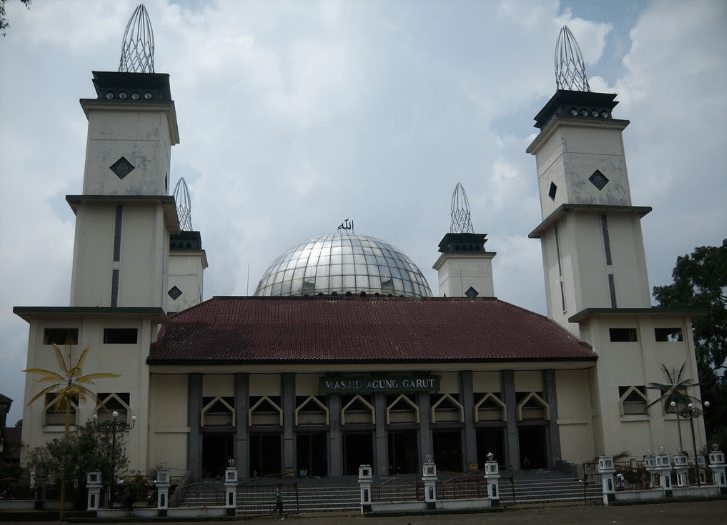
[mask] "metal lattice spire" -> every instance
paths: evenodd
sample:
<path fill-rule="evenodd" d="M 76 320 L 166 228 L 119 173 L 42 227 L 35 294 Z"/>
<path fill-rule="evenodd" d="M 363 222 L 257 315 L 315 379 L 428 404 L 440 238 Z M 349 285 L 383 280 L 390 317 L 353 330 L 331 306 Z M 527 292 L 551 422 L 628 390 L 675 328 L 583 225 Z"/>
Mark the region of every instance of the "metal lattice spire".
<path fill-rule="evenodd" d="M 452 195 L 451 206 L 451 218 L 450 233 L 474 233 L 474 229 L 471 221 L 469 203 L 463 186 L 458 182 Z"/>
<path fill-rule="evenodd" d="M 154 37 L 150 19 L 144 5 L 140 4 L 135 10 L 128 23 L 124 34 L 119 68 L 118 72 L 147 73 L 154 73 Z"/>
<path fill-rule="evenodd" d="M 186 183 L 182 176 L 177 183 L 173 194 L 177 205 L 177 213 L 181 231 L 193 231 L 191 215 L 191 200 Z"/>
<path fill-rule="evenodd" d="M 579 47 L 575 38 L 567 26 L 563 25 L 560 31 L 556 45 L 554 61 L 557 89 L 577 91 L 590 91 L 584 61 Z"/>

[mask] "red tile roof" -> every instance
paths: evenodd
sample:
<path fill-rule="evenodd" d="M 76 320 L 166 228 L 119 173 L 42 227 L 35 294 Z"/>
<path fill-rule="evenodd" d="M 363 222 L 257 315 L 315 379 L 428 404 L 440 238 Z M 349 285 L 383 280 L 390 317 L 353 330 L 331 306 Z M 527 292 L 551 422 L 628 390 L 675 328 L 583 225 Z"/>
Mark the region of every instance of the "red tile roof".
<path fill-rule="evenodd" d="M 319 363 L 426 362 L 471 362 L 523 360 L 597 360 L 597 355 L 589 346 L 546 317 L 493 298 L 439 298 L 413 299 L 389 297 L 318 296 L 314 297 L 217 297 L 170 317 L 160 332 L 147 360 L 149 364 Z"/>

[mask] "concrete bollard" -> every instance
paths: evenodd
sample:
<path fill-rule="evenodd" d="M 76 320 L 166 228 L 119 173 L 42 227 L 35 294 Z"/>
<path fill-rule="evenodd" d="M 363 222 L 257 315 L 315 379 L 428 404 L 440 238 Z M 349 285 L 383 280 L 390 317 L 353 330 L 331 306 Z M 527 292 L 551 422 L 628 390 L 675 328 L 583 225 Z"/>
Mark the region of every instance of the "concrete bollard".
<path fill-rule="evenodd" d="M 97 471 L 87 472 L 87 477 L 86 484 L 88 491 L 87 510 L 95 512 L 99 510 L 102 485 L 102 477 L 101 472 Z"/>
<path fill-rule="evenodd" d="M 237 471 L 234 459 L 230 459 L 228 462 L 228 466 L 225 472 L 225 502 L 226 512 L 228 516 L 236 516 L 237 503 L 236 501 L 238 484 Z"/>
<path fill-rule="evenodd" d="M 719 488 L 720 494 L 727 495 L 727 473 L 726 475 L 727 466 L 725 463 L 725 454 L 718 449 L 716 442 L 713 446 L 713 451 L 709 455 L 710 467 L 713 473 L 715 483 Z"/>
<path fill-rule="evenodd" d="M 684 487 L 688 486 L 688 465 L 687 456 L 682 454 L 673 456 L 673 465 L 676 472 L 677 482 L 677 487 Z"/>
<path fill-rule="evenodd" d="M 432 510 L 436 509 L 436 484 L 437 480 L 436 465 L 432 462 L 432 458 L 428 454 L 427 460 L 423 465 L 423 475 L 422 480 L 424 484 L 425 500 L 428 510 Z"/>
<path fill-rule="evenodd" d="M 615 483 L 614 479 L 615 469 L 614 461 L 612 456 L 600 456 L 598 464 L 598 471 L 601 475 L 602 481 L 602 485 L 603 501 L 604 505 L 608 505 L 611 502 L 615 501 Z"/>
<path fill-rule="evenodd" d="M 492 453 L 487 453 L 488 460 L 485 464 L 485 478 L 487 482 L 488 495 L 492 506 L 499 506 L 500 495 L 499 490 L 499 466 Z"/>
<path fill-rule="evenodd" d="M 359 470 L 360 498 L 361 511 L 362 515 L 371 512 L 372 500 L 371 489 L 373 480 L 372 469 L 371 465 L 360 465 Z"/>

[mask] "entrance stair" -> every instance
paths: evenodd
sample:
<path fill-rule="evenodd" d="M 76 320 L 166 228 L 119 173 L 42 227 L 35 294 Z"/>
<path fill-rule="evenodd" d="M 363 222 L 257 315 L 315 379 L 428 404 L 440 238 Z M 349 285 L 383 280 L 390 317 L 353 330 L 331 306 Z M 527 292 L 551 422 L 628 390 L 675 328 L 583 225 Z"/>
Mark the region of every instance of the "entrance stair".
<path fill-rule="evenodd" d="M 360 488 L 356 477 L 342 477 L 338 478 L 299 479 L 297 489 L 285 483 L 282 490 L 282 495 L 284 506 L 284 513 L 294 513 L 307 514 L 333 512 L 342 513 L 353 513 L 360 512 Z M 246 489 L 242 486 L 238 487 L 238 497 L 237 501 L 238 515 L 262 515 L 271 514 L 275 506 L 275 485 Z"/>
<path fill-rule="evenodd" d="M 584 483 L 583 479 L 551 471 L 518 472 L 514 477 L 500 477 L 500 506 L 517 506 L 553 504 L 575 504 L 602 501 L 602 490 L 598 479 Z M 324 513 L 350 513 L 355 514 L 360 512 L 360 490 L 357 477 L 349 476 L 335 478 L 297 479 L 297 488 L 289 482 L 283 483 L 282 494 L 285 513 L 313 514 Z M 252 487 L 243 483 L 238 486 L 237 513 L 242 516 L 261 515 L 271 515 L 275 506 L 275 483 Z M 183 505 L 192 506 L 224 505 L 224 484 L 220 482 L 205 482 L 206 487 L 189 491 L 185 496 Z"/>
<path fill-rule="evenodd" d="M 558 472 L 544 471 L 536 471 L 528 473 L 519 473 L 513 478 L 500 478 L 500 499 L 501 505 L 533 505 L 555 503 L 569 503 L 602 502 L 602 488 L 599 480 L 591 480 L 585 484 L 583 478 L 575 478 Z"/>

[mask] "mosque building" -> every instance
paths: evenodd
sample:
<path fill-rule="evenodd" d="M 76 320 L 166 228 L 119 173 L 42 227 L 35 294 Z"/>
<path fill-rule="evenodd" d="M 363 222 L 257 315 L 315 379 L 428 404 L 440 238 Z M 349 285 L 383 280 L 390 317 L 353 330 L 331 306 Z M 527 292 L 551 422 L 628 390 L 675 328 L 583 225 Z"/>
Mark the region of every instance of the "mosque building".
<path fill-rule="evenodd" d="M 549 469 L 628 451 L 635 457 L 657 449 L 678 450 L 680 429 L 676 414 L 665 412 L 649 383 L 662 381 L 662 366 L 679 368 L 684 362 L 686 377 L 698 377 L 689 310 L 651 307 L 640 221 L 652 208 L 632 205 L 622 135 L 629 122 L 613 116 L 616 95 L 591 92 L 572 34 L 564 27 L 557 48 L 564 52 L 556 92 L 534 119 L 539 132 L 526 152 L 535 156 L 543 220 L 529 235 L 541 241 L 548 310 L 547 317 L 497 299 L 486 235 L 473 232 L 463 187 L 454 189 L 452 226 L 439 243 L 434 267 L 438 272 L 438 297 L 413 261 L 390 243 L 355 232 L 347 220 L 335 233 L 309 238 L 277 257 L 261 278 L 253 296 L 203 298 L 203 275 L 208 263 L 199 232 L 192 230 L 186 188 L 182 182 L 170 196 L 170 154 L 180 139 L 168 75 L 154 73 L 152 64 L 122 62 L 119 72 L 93 72 L 97 98 L 80 100 L 89 125 L 82 192 L 66 198 L 76 217 L 71 294 L 69 307 L 15 307 L 14 312 L 29 323 L 28 368 L 57 369 L 53 345 L 72 354 L 73 364 L 88 346 L 82 373 L 116 371 L 120 378 L 100 378 L 88 387 L 96 397 L 71 404 L 72 429 L 95 416 L 106 421 L 113 411 L 137 425 L 125 435 L 130 470 L 151 471 L 164 460 L 174 474 L 199 478 L 215 476 L 234 458 L 240 479 L 293 469 L 311 476 L 353 475 L 361 464 L 371 464 L 377 476 L 417 472 L 430 454 L 441 471 L 481 469 L 490 451 L 501 465 Z M 26 451 L 62 434 L 66 412 L 57 408 L 53 391 L 26 405 L 43 388 L 30 377 L 26 384 L 23 435 Z M 698 448 L 706 443 L 703 423 L 694 421 Z M 134 27 L 143 29 L 149 20 L 142 7 Z"/>

